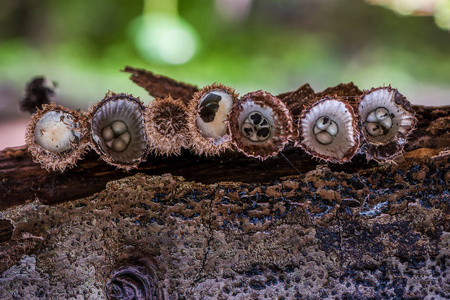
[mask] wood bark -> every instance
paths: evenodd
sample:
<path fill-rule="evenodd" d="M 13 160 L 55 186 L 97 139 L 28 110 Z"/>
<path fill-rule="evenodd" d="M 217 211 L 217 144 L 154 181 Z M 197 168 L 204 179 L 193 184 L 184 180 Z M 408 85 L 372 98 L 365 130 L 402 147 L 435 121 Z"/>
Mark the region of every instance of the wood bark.
<path fill-rule="evenodd" d="M 33 162 L 25 147 L 7 148 L 0 153 L 0 299 L 73 298 L 102 299 L 116 287 L 120 275 L 129 278 L 122 281 L 153 299 L 292 299 L 300 298 L 377 299 L 413 299 L 450 297 L 449 251 L 450 237 L 449 207 L 450 155 L 450 107 L 432 107 L 414 106 L 419 122 L 402 156 L 390 164 L 379 164 L 360 155 L 347 164 L 328 164 L 311 159 L 298 148 L 288 146 L 281 155 L 263 162 L 230 152 L 219 157 L 207 158 L 195 156 L 185 151 L 180 157 L 150 157 L 134 171 L 124 172 L 104 164 L 95 153 L 89 152 L 76 168 L 64 173 L 48 172 Z M 159 90 L 153 95 L 163 96 L 176 89 L 184 100 L 196 88 L 165 79 L 156 82 L 168 88 L 146 86 Z"/>

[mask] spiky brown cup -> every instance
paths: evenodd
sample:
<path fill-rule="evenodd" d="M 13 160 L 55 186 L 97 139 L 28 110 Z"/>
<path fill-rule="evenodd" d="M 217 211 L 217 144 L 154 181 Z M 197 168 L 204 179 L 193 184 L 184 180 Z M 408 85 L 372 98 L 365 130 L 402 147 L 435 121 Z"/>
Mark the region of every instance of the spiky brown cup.
<path fill-rule="evenodd" d="M 248 156 L 258 158 L 263 160 L 276 155 L 282 150 L 292 136 L 293 128 L 293 122 L 292 117 L 287 108 L 280 100 L 269 93 L 260 90 L 245 95 L 238 100 L 229 114 L 229 128 L 232 142 L 236 146 L 238 150 Z"/>
<path fill-rule="evenodd" d="M 358 107 L 362 137 L 362 141 L 361 152 L 365 153 L 367 159 L 384 160 L 391 160 L 403 153 L 404 145 L 406 144 L 408 135 L 412 132 L 416 125 L 417 119 L 409 101 L 397 90 L 389 86 L 374 88 L 365 92 L 361 97 Z"/>
<path fill-rule="evenodd" d="M 139 163 L 145 160 L 149 150 L 147 136 L 144 127 L 144 114 L 145 108 L 143 104 L 139 99 L 127 94 L 116 94 L 109 91 L 105 96 L 105 98 L 91 108 L 89 112 L 89 130 L 91 141 L 91 145 L 104 161 L 111 165 L 128 170 L 137 167 Z"/>
<path fill-rule="evenodd" d="M 191 138 L 191 143 L 192 151 L 199 155 L 216 155 L 231 147 L 230 138 L 226 122 L 230 111 L 238 96 L 232 88 L 219 84 L 215 83 L 202 89 L 194 94 L 193 98 L 188 107 L 187 116 L 189 131 Z"/>
<path fill-rule="evenodd" d="M 189 131 L 187 123 L 186 105 L 180 100 L 175 100 L 170 96 L 164 98 L 156 98 L 151 101 L 146 110 L 145 117 L 145 128 L 148 139 L 150 151 L 158 155 L 179 155 L 182 148 L 189 148 Z"/>
<path fill-rule="evenodd" d="M 359 147 L 359 132 L 357 126 L 357 117 L 351 105 L 343 99 L 336 97 L 325 97 L 312 100 L 306 104 L 304 109 L 300 116 L 298 129 L 299 133 L 298 140 L 296 144 L 302 147 L 308 154 L 326 161 L 336 163 L 344 163 L 350 161 L 357 151 Z"/>
<path fill-rule="evenodd" d="M 26 137 L 26 143 L 35 163 L 39 163 L 47 170 L 63 171 L 74 167 L 79 159 L 80 160 L 87 149 L 88 145 L 87 129 L 86 122 L 83 117 L 79 113 L 55 104 L 44 105 L 41 110 L 37 110 L 32 116 L 27 128 Z"/>

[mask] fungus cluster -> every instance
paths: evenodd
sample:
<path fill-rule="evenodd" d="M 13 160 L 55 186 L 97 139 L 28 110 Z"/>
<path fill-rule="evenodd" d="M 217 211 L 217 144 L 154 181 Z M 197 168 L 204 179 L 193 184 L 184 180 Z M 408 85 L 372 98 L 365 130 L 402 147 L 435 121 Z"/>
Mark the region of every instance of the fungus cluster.
<path fill-rule="evenodd" d="M 338 85 L 316 94 L 307 83 L 294 92 L 282 94 L 277 97 L 261 90 L 245 94 L 241 98 L 232 88 L 219 84 L 207 86 L 194 93 L 189 101 L 185 99 L 174 99 L 169 95 L 163 98 L 154 98 L 147 107 L 139 99 L 127 94 L 107 93 L 104 99 L 91 107 L 88 113 L 84 115 L 53 104 L 45 106 L 34 114 L 28 128 L 27 143 L 34 160 L 48 170 L 63 170 L 73 167 L 89 147 L 95 150 L 106 163 L 127 170 L 135 168 L 151 153 L 155 155 L 179 155 L 183 149 L 189 149 L 197 155 L 217 155 L 226 150 L 242 152 L 247 156 L 264 160 L 277 155 L 289 142 L 295 147 L 299 147 L 312 156 L 333 163 L 349 162 L 356 153 L 364 153 L 368 159 L 391 160 L 402 153 L 408 136 L 414 128 L 417 121 L 409 101 L 395 89 L 388 87 L 374 88 L 363 93 L 352 83 Z"/>
<path fill-rule="evenodd" d="M 349 161 L 358 152 L 365 154 L 368 160 L 372 158 L 379 161 L 390 160 L 403 153 L 403 149 L 409 135 L 414 128 L 417 121 L 409 101 L 395 89 L 388 87 L 381 87 L 362 92 L 352 83 L 347 83 L 328 88 L 320 93 L 312 94 L 308 86 L 302 86 L 299 93 L 299 89 L 282 100 L 289 103 L 289 108 L 297 123 L 299 131 L 296 143 L 311 155 L 330 162 L 343 163 Z M 300 102 L 304 108 L 299 112 L 298 107 Z"/>

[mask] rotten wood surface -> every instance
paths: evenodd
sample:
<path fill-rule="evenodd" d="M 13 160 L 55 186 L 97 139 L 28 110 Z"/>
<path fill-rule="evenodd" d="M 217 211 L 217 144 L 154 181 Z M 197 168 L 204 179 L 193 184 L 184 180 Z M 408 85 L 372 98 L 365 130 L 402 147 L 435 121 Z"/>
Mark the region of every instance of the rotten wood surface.
<path fill-rule="evenodd" d="M 8 228 L 0 245 L 0 299 L 37 299 L 42 298 L 69 299 L 103 299 L 121 292 L 123 296 L 109 299 L 131 299 L 124 296 L 131 293 L 153 295 L 145 299 L 331 299 L 444 299 L 450 297 L 450 275 L 448 271 L 450 256 L 449 172 L 450 162 L 449 156 L 429 148 L 419 148 L 405 153 L 404 160 L 395 165 L 363 167 L 351 172 L 334 171 L 325 163 L 308 172 L 263 183 L 219 182 L 204 184 L 168 174 L 161 176 L 136 175 L 108 182 L 105 189 L 88 197 L 51 205 L 45 204 L 45 198 L 0 211 L 1 224 Z"/>

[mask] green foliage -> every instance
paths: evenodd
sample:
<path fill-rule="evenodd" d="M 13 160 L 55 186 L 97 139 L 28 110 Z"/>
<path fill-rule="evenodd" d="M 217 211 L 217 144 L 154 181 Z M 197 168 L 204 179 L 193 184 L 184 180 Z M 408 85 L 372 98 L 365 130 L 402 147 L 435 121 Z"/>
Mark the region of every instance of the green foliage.
<path fill-rule="evenodd" d="M 249 15 L 240 21 L 230 21 L 220 15 L 214 1 L 195 0 L 191 1 L 178 1 L 179 15 L 195 28 L 200 38 L 200 49 L 190 61 L 182 65 L 169 65 L 145 60 L 137 51 L 134 42 L 135 29 L 132 22 L 143 13 L 143 3 L 135 1 L 101 0 L 97 1 L 66 1 L 48 0 L 44 1 L 24 1 L 14 4 L 0 4 L 2 22 L 0 32 L 0 82 L 8 82 L 21 89 L 32 76 L 44 74 L 59 82 L 62 99 L 82 101 L 73 106 L 89 105 L 101 98 L 106 91 L 127 92 L 149 99 L 145 92 L 127 80 L 128 75 L 118 71 L 127 65 L 145 68 L 184 81 L 201 85 L 219 82 L 233 86 L 242 93 L 257 89 L 264 89 L 276 93 L 294 89 L 305 82 L 309 82 L 317 90 L 342 82 L 352 81 L 364 88 L 385 84 L 390 84 L 403 89 L 413 88 L 418 83 L 445 86 L 450 85 L 450 45 L 448 33 L 436 27 L 432 18 L 402 17 L 381 7 L 370 6 L 362 1 L 347 0 L 333 1 L 323 1 L 323 6 L 311 1 L 253 1 Z"/>

